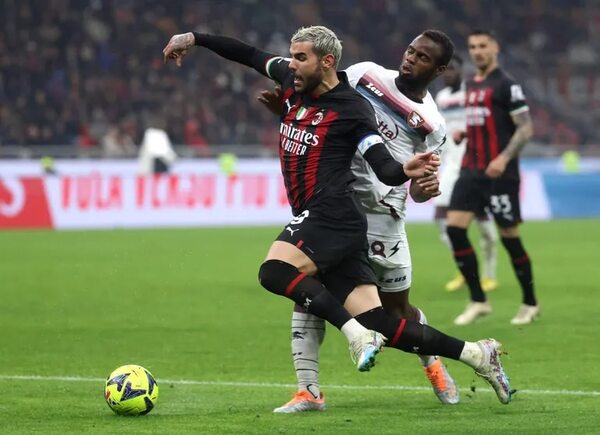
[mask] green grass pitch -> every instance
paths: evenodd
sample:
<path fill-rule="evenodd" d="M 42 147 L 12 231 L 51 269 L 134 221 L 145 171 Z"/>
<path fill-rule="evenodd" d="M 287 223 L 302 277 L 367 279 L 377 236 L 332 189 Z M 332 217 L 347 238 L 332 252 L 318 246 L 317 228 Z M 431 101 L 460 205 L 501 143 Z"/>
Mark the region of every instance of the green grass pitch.
<path fill-rule="evenodd" d="M 463 433 L 600 433 L 600 329 L 598 318 L 600 303 L 600 220 L 569 220 L 524 224 L 522 231 L 533 265 L 543 317 L 528 327 L 514 327 L 508 323 L 520 304 L 520 293 L 503 248 L 499 246 L 499 289 L 490 294 L 495 313 L 472 326 L 456 327 L 451 322 L 466 304 L 466 292 L 446 293 L 442 286 L 455 272 L 449 251 L 439 242 L 434 224 L 408 224 L 414 269 L 411 299 L 425 311 L 432 325 L 459 338 L 474 340 L 490 336 L 501 340 L 509 354 L 503 362 L 518 392 L 510 406 L 501 405 L 486 385 L 461 363 L 446 361 L 461 388 L 461 405 L 444 408 L 432 394 L 415 356 L 387 348 L 371 373 L 359 374 L 352 366 L 343 336 L 330 327 L 322 351 L 321 379 L 328 406 L 327 412 L 299 415 L 275 415 L 270 411 L 289 399 L 295 384 L 289 346 L 290 302 L 261 290 L 256 279 L 258 267 L 279 228 L 253 228 L 72 232 L 0 232 L 0 433 L 121 433 L 200 434 L 406 433 L 410 434 Z M 148 416 L 137 418 L 116 417 L 103 402 L 103 380 L 115 367 L 128 363 L 142 364 L 156 376 L 161 389 L 157 406 Z"/>

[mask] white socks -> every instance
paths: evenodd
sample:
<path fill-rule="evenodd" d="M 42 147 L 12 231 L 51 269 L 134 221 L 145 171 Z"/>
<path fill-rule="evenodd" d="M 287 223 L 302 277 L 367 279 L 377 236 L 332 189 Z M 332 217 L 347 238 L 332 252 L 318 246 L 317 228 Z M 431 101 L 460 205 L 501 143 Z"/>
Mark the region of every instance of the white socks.
<path fill-rule="evenodd" d="M 292 334 L 291 343 L 292 352 L 298 385 L 298 390 L 306 390 L 317 400 L 320 394 L 319 377 L 319 349 L 325 335 L 325 321 L 313 314 L 294 311 L 292 315 L 292 326 L 291 330 Z"/>
<path fill-rule="evenodd" d="M 473 342 L 465 342 L 465 345 L 458 359 L 471 367 L 476 370 L 483 364 L 485 356 L 483 350 L 477 343 Z"/>
<path fill-rule="evenodd" d="M 452 251 L 452 246 L 449 238 L 447 234 L 447 223 L 446 219 L 435 219 L 436 225 L 437 223 L 440 238 L 445 245 Z"/>
<path fill-rule="evenodd" d="M 497 251 L 496 247 L 498 238 L 494 222 L 491 220 L 479 220 L 478 218 L 477 223 L 481 234 L 480 241 L 480 246 L 484 254 L 483 271 L 482 277 L 496 279 L 497 257 Z"/>
<path fill-rule="evenodd" d="M 341 328 L 341 332 L 345 335 L 349 343 L 350 343 L 356 338 L 367 330 L 364 326 L 359 323 L 355 318 L 352 318 L 344 324 Z"/>

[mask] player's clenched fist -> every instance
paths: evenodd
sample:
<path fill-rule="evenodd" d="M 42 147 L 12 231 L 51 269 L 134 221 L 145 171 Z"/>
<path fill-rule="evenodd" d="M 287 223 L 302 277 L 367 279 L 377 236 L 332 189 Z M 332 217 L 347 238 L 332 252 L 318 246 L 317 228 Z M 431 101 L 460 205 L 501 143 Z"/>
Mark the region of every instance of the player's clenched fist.
<path fill-rule="evenodd" d="M 184 34 L 179 34 L 172 36 L 170 40 L 163 50 L 165 64 L 169 59 L 174 59 L 178 67 L 180 67 L 183 59 L 188 52 L 190 48 L 194 46 L 195 40 L 193 33 L 189 32 Z"/>

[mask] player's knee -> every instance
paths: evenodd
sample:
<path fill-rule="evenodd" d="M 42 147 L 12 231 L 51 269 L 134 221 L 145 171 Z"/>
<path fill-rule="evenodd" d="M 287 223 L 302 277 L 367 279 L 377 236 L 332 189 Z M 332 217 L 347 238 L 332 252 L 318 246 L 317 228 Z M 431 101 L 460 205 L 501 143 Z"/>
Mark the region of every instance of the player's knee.
<path fill-rule="evenodd" d="M 396 318 L 403 318 L 413 320 L 415 320 L 416 312 L 413 312 L 410 307 L 406 306 L 393 305 L 391 306 L 383 304 L 385 310 L 389 312 L 393 316 Z"/>
<path fill-rule="evenodd" d="M 405 291 L 391 293 L 387 292 L 380 292 L 380 299 L 385 310 L 396 318 L 404 318 L 414 320 L 418 317 L 417 314 L 416 308 L 411 305 L 408 301 L 407 292 Z"/>
<path fill-rule="evenodd" d="M 267 260 L 260 266 L 258 276 L 259 282 L 266 290 L 279 295 L 284 295 L 286 290 L 293 280 L 299 276 L 300 274 L 297 268 L 290 264 L 280 260 Z"/>
<path fill-rule="evenodd" d="M 520 236 L 519 234 L 519 230 L 518 226 L 512 226 L 514 227 L 503 228 L 499 228 L 498 232 L 499 231 L 501 238 L 516 238 Z"/>

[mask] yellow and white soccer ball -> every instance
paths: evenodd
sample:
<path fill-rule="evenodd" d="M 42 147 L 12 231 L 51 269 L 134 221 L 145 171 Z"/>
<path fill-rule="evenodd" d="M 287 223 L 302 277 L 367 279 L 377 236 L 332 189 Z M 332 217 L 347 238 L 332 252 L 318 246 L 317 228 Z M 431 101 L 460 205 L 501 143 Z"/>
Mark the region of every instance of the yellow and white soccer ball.
<path fill-rule="evenodd" d="M 158 385 L 155 379 L 149 371 L 138 365 L 125 365 L 118 368 L 111 373 L 106 380 L 104 393 L 105 399 L 108 405 L 113 411 L 119 415 L 143 415 L 149 413 L 154 407 L 157 401 L 159 393 Z"/>

